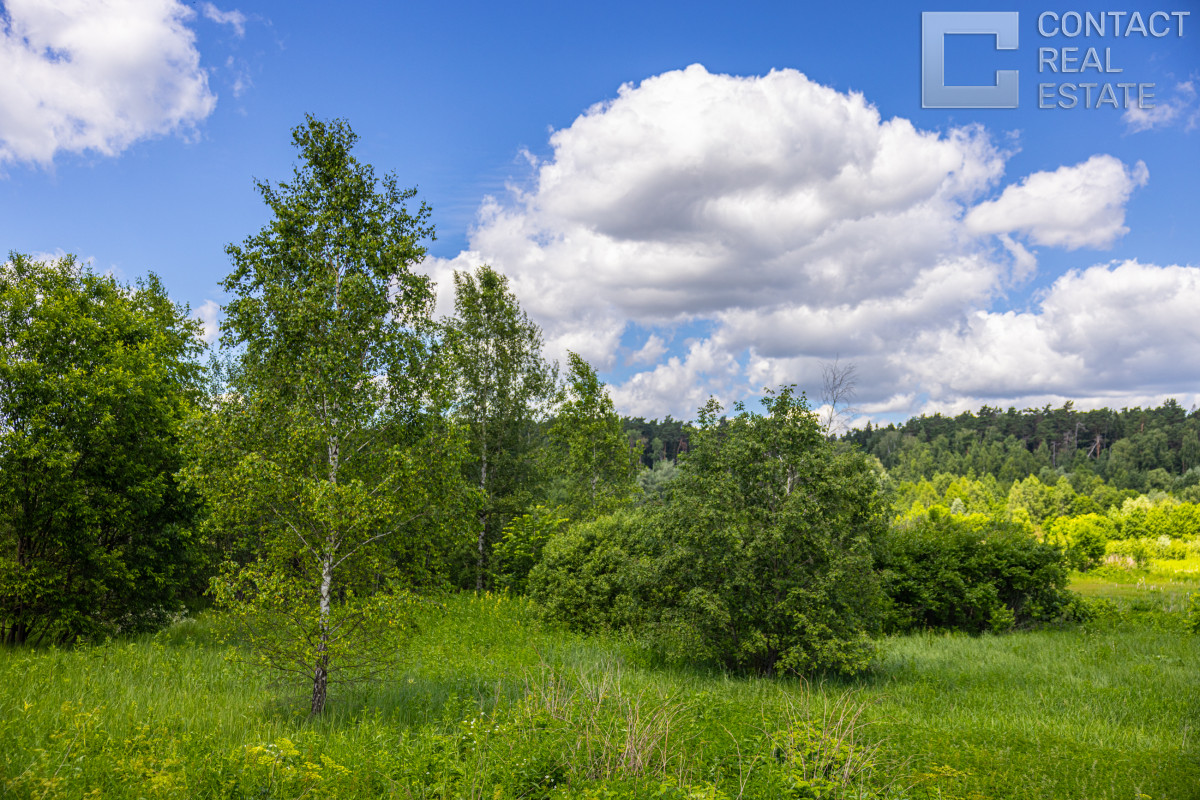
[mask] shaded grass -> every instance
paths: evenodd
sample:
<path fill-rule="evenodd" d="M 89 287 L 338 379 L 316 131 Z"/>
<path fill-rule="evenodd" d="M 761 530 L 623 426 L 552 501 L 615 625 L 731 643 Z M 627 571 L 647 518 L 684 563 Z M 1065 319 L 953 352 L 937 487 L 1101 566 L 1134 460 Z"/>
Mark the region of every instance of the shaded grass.
<path fill-rule="evenodd" d="M 450 598 L 442 613 L 429 612 L 393 680 L 375 686 L 332 690 L 329 713 L 316 721 L 302 714 L 305 687 L 280 692 L 232 667 L 214 636 L 211 616 L 180 623 L 157 636 L 61 651 L 0 650 L 0 794 L 17 797 L 642 797 L 658 790 L 665 797 L 1122 798 L 1200 798 L 1200 755 L 1195 728 L 1200 717 L 1200 637 L 1183 631 L 1180 607 L 1197 582 L 1178 562 L 1153 563 L 1145 575 L 1075 576 L 1080 592 L 1109 601 L 1095 621 L 1081 626 L 978 637 L 926 633 L 885 639 L 878 668 L 859 680 L 756 679 L 699 667 L 656 667 L 639 650 L 613 638 L 583 636 L 546 626 L 524 599 L 466 595 Z"/>

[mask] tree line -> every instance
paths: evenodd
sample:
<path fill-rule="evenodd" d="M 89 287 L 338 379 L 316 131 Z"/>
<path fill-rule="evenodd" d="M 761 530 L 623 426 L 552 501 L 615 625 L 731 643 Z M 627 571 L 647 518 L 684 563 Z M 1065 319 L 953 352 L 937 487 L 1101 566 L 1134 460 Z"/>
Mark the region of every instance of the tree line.
<path fill-rule="evenodd" d="M 1200 410 L 1187 411 L 1173 398 L 1154 408 L 1076 410 L 1070 401 L 1058 408 L 1002 409 L 984 406 L 977 412 L 965 412 L 956 416 L 922 415 L 899 425 L 871 426 L 847 432 L 840 438 L 873 455 L 896 477 L 907 481 L 933 477 L 935 473 L 990 475 L 1007 484 L 1048 468 L 1062 474 L 1079 471 L 1097 475 L 1118 488 L 1139 491 L 1182 489 L 1185 482 L 1200 482 Z"/>

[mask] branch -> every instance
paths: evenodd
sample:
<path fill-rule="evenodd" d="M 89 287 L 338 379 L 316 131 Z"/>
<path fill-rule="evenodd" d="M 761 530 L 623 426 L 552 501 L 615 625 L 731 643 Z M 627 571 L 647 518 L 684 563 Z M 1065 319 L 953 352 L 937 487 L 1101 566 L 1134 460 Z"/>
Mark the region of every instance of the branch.
<path fill-rule="evenodd" d="M 354 547 L 348 551 L 336 562 L 332 565 L 331 570 L 336 570 L 341 564 L 367 545 L 373 542 L 394 534 L 402 527 L 422 517 L 428 516 L 431 510 L 427 509 L 413 515 L 385 531 L 375 535 L 359 543 Z"/>

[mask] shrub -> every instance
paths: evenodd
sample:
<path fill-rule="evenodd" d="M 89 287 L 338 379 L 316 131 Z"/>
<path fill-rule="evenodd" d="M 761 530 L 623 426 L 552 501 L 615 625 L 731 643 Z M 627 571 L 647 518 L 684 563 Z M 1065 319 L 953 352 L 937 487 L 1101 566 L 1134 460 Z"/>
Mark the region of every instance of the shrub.
<path fill-rule="evenodd" d="M 541 559 L 544 546 L 554 533 L 565 529 L 568 520 L 562 508 L 537 505 L 528 513 L 515 517 L 504 526 L 501 540 L 492 551 L 496 584 L 500 587 L 519 593 L 526 591 L 529 572 Z"/>
<path fill-rule="evenodd" d="M 1067 568 L 1060 548 L 1037 540 L 1021 527 L 976 516 L 967 519 L 936 515 L 904 528 L 895 529 L 878 565 L 886 598 L 885 629 L 895 632 L 924 628 L 956 629 L 977 633 L 986 630 L 998 631 L 1069 615 L 1073 594 L 1067 590 Z"/>
<path fill-rule="evenodd" d="M 820 669 L 852 674 L 868 666 L 875 649 L 869 635 L 878 630 L 881 596 L 872 566 L 873 552 L 886 531 L 878 473 L 864 457 L 828 442 L 803 398 L 785 390 L 764 400 L 767 415 L 739 411 L 732 419 L 718 419 L 720 408 L 712 401 L 702 412 L 698 427 L 690 432 L 690 449 L 663 502 L 582 525 L 550 540 L 543 552 L 543 561 L 530 575 L 530 592 L 553 616 L 582 627 L 628 628 L 667 656 L 709 658 L 731 668 L 802 673 Z"/>
<path fill-rule="evenodd" d="M 1125 539 L 1107 543 L 1105 564 L 1122 563 L 1124 559 L 1132 560 L 1134 569 L 1144 567 L 1153 554 L 1147 539 Z M 1112 559 L 1113 556 L 1122 557 L 1122 560 Z"/>
<path fill-rule="evenodd" d="M 543 548 L 541 560 L 529 573 L 529 596 L 542 607 L 549 617 L 586 631 L 620 627 L 615 611 L 619 596 L 629 594 L 630 562 L 627 545 L 639 541 L 637 531 L 644 513 L 639 511 L 622 511 L 592 521 L 574 525 L 550 538 Z"/>
<path fill-rule="evenodd" d="M 1183 541 L 1179 539 L 1173 539 L 1166 535 L 1155 538 L 1153 551 L 1155 557 L 1163 559 L 1176 560 L 1181 560 L 1187 558 L 1188 552 L 1187 544 Z"/>
<path fill-rule="evenodd" d="M 1098 565 L 1104 558 L 1106 551 L 1106 542 L 1116 537 L 1116 527 L 1110 519 L 1098 514 L 1087 514 L 1076 517 L 1064 517 L 1056 519 L 1047 526 L 1047 541 L 1063 548 L 1070 566 L 1076 570 L 1085 571 Z"/>

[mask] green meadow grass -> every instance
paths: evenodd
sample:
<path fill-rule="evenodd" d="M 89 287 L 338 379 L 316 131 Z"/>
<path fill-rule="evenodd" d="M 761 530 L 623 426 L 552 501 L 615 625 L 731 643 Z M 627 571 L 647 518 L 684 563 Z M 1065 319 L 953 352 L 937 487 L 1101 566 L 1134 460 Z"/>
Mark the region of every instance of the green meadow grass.
<path fill-rule="evenodd" d="M 1183 610 L 1200 577 L 1186 562 L 1156 562 L 1140 574 L 1077 575 L 1073 585 L 1086 596 L 1102 599 L 1096 620 L 1082 625 L 977 637 L 923 634 L 885 639 L 877 669 L 857 680 L 754 678 L 698 667 L 662 665 L 626 642 L 565 632 L 544 624 L 525 599 L 459 595 L 428 616 L 391 680 L 368 687 L 333 687 L 328 713 L 318 720 L 306 717 L 304 687 L 275 687 L 229 663 L 210 616 L 182 622 L 156 636 L 61 650 L 0 650 L 0 796 L 20 798 L 232 797 L 237 798 L 397 797 L 410 798 L 735 798 L 739 797 L 1052 798 L 1187 800 L 1200 797 L 1200 636 L 1187 631 Z"/>

